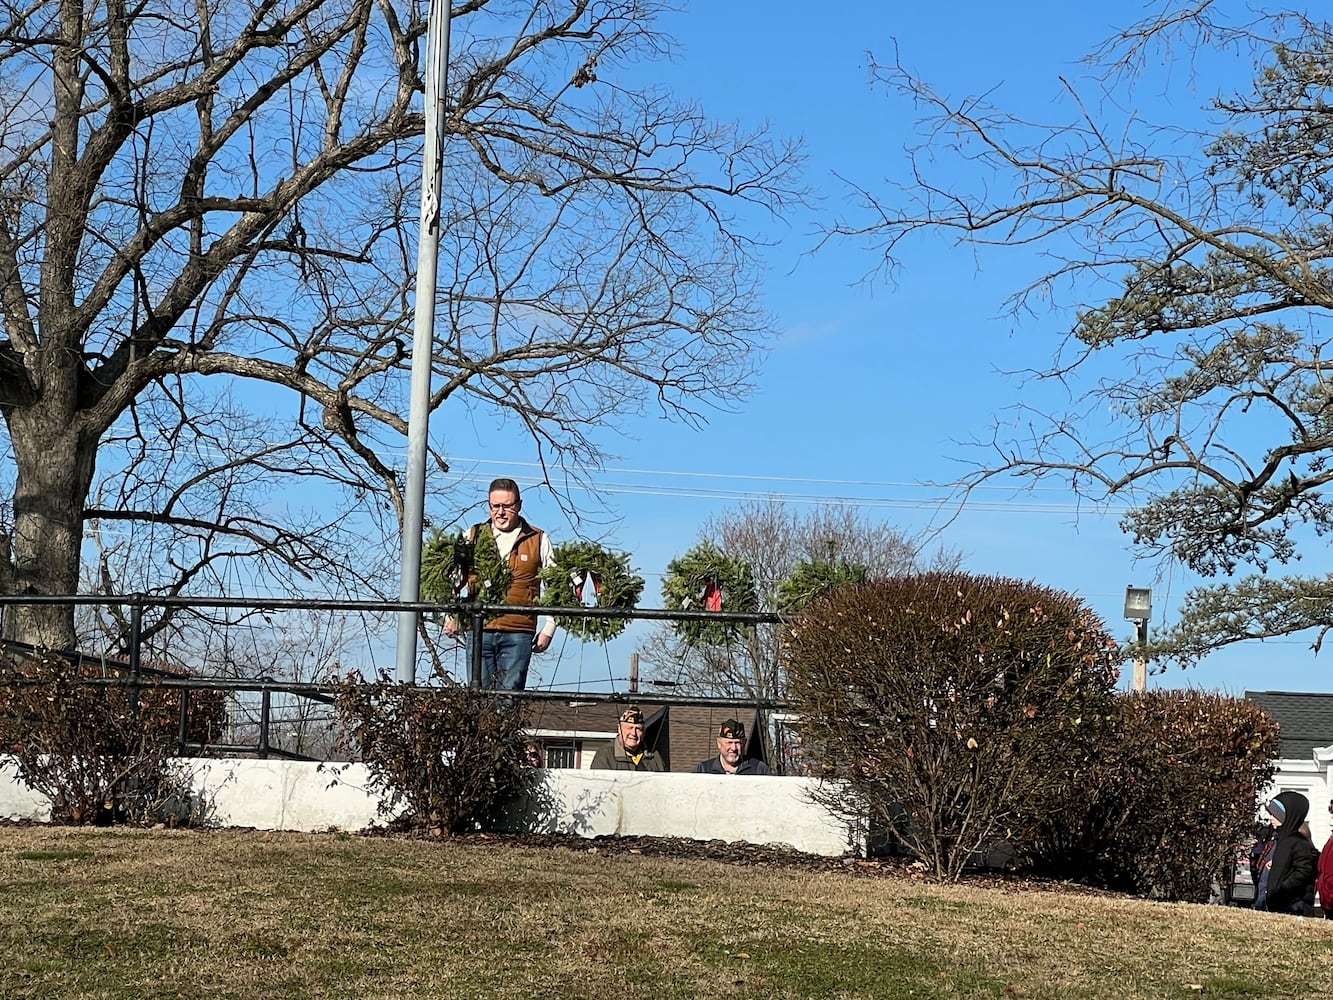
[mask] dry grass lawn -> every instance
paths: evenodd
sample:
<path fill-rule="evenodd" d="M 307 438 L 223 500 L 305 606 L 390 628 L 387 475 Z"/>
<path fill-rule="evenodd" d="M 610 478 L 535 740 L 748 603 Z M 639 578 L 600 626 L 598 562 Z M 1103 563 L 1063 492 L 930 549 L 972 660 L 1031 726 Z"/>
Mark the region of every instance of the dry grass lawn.
<path fill-rule="evenodd" d="M 1333 989 L 1333 921 L 1291 918 L 1215 906 L 1169 905 L 1095 895 L 932 884 L 898 877 L 767 868 L 576 850 L 244 831 L 142 831 L 14 827 L 0 829 L 0 867 L 5 889 L 0 907 L 0 998 L 414 998 L 745 998 L 1018 997 L 1036 998 L 1318 997 Z"/>

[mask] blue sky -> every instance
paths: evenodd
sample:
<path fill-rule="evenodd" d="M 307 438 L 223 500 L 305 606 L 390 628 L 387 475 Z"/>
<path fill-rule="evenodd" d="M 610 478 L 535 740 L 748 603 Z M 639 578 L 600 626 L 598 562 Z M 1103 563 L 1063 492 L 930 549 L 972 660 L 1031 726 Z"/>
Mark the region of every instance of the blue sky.
<path fill-rule="evenodd" d="M 1047 122 L 1068 120 L 1071 106 L 1061 100 L 1061 76 L 1084 88 L 1088 71 L 1079 60 L 1114 30 L 1144 16 L 1140 4 L 1069 5 L 1043 1 L 1004 6 L 966 0 L 943 9 L 920 5 L 843 0 L 817 8 L 784 0 L 706 0 L 689 4 L 661 24 L 680 44 L 671 61 L 636 67 L 645 79 L 695 98 L 712 117 L 761 124 L 804 142 L 814 204 L 778 224 L 754 219 L 771 241 L 763 302 L 775 318 L 775 342 L 752 396 L 737 413 L 714 414 L 702 430 L 651 419 L 627 421 L 622 438 L 606 440 L 615 457 L 599 477 L 603 500 L 622 516 L 602 540 L 627 551 L 649 582 L 642 605 L 659 606 L 658 585 L 667 561 L 693 544 L 705 517 L 735 505 L 736 497 L 845 498 L 912 534 L 938 520 L 933 483 L 953 481 L 977 457 L 960 442 L 982 435 L 1019 394 L 1036 391 L 1003 372 L 1044 364 L 1054 352 L 1068 315 L 1055 311 L 1016 323 L 1004 313 L 1004 298 L 1040 273 L 1040 262 L 1021 252 L 976 255 L 936 237 L 914 241 L 893 281 L 867 277 L 880 263 L 872 251 L 842 242 L 815 249 L 820 225 L 855 208 L 843 177 L 875 189 L 903 169 L 903 147 L 911 141 L 913 109 L 870 83 L 868 51 L 881 62 L 894 56 L 943 92 L 955 95 L 989 93 L 992 103 Z M 1056 488 L 1020 493 L 997 484 L 941 532 L 938 542 L 962 553 L 967 570 L 1034 579 L 1081 595 L 1123 637 L 1133 630 L 1122 616 L 1123 589 L 1129 583 L 1154 586 L 1154 627 L 1170 619 L 1191 580 L 1134 559 L 1111 513 L 1082 508 Z M 1302 639 L 1225 650 L 1186 672 L 1174 667 L 1150 683 L 1215 689 L 1329 690 L 1324 667 Z M 1197 121 L 1215 80 L 1163 61 L 1136 95 L 1139 104 L 1109 111 L 1165 121 Z M 520 441 L 510 451 L 462 432 L 451 444 L 455 471 L 483 482 L 502 473 L 530 483 L 537 473 Z M 561 657 L 533 663 L 546 684 L 624 675 L 630 645 L 621 642 L 606 651 L 567 647 Z M 561 540 L 572 532 L 555 503 L 535 492 L 525 498 L 528 517 Z"/>

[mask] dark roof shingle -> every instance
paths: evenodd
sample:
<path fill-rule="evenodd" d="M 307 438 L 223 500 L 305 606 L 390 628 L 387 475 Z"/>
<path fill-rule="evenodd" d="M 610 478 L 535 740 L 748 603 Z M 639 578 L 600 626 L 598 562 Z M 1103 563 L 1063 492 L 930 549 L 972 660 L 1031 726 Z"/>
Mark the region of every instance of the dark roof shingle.
<path fill-rule="evenodd" d="M 1279 724 L 1280 758 L 1308 760 L 1316 747 L 1324 747 L 1333 744 L 1333 693 L 1312 693 L 1261 691 L 1245 691 L 1245 698 L 1265 709 Z"/>

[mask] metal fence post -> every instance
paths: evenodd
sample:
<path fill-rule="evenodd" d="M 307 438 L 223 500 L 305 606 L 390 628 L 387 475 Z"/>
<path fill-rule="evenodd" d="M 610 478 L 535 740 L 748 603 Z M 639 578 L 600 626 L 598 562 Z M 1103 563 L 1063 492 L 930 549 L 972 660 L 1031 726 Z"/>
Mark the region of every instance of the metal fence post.
<path fill-rule="evenodd" d="M 269 720 L 271 705 L 271 691 L 266 685 L 261 692 L 261 712 L 259 726 L 258 754 L 261 759 L 267 759 L 269 755 Z M 266 677 L 262 679 L 267 683 L 270 679 Z"/>
<path fill-rule="evenodd" d="M 141 640 L 143 606 L 142 595 L 131 596 L 130 618 L 129 679 L 127 695 L 131 717 L 135 718 L 139 716 Z"/>
<path fill-rule="evenodd" d="M 190 692 L 188 688 L 179 688 L 180 695 L 178 729 L 178 756 L 185 756 L 188 731 L 187 723 Z"/>
<path fill-rule="evenodd" d="M 471 617 L 469 628 L 470 632 L 469 683 L 472 688 L 479 689 L 482 685 L 482 635 L 484 620 L 480 614 L 474 613 Z"/>

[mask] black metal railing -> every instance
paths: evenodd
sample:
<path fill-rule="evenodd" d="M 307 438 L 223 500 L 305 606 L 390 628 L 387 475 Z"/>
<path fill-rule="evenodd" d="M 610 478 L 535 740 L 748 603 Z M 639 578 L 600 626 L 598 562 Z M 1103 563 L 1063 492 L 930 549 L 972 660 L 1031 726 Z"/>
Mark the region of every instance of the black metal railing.
<path fill-rule="evenodd" d="M 469 685 L 481 687 L 481 632 L 486 619 L 502 612 L 575 617 L 663 621 L 702 621 L 748 625 L 780 623 L 783 616 L 761 612 L 685 611 L 658 608 L 612 609 L 456 602 L 451 603 L 287 598 L 165 597 L 133 594 L 129 595 L 0 595 L 0 615 L 13 606 L 35 605 L 120 607 L 128 609 L 128 634 L 123 637 L 124 649 L 115 656 L 66 650 L 51 650 L 11 641 L 0 643 L 10 654 L 57 656 L 76 664 L 92 663 L 104 666 L 103 676 L 78 676 L 79 684 L 125 687 L 130 711 L 137 712 L 142 689 L 147 686 L 181 691 L 177 735 L 178 753 L 254 754 L 262 758 L 275 757 L 302 760 L 327 759 L 285 749 L 272 740 L 274 694 L 332 706 L 339 689 L 336 684 L 276 679 L 267 675 L 254 678 L 225 677 L 146 666 L 143 661 L 144 612 L 153 609 L 189 608 L 259 612 L 312 611 L 368 613 L 413 612 L 424 615 L 452 614 L 469 617 L 472 634 Z M 196 691 L 259 695 L 254 741 L 202 742 L 189 740 L 190 693 Z M 570 699 L 594 702 L 635 703 L 647 706 L 668 705 L 681 701 L 680 696 L 638 691 L 530 691 L 500 693 L 535 701 Z M 690 696 L 690 705 L 735 706 L 738 697 Z M 743 699 L 762 710 L 783 710 L 788 706 L 782 701 Z M 7 683 L 19 685 L 46 683 L 38 678 L 11 677 Z"/>

